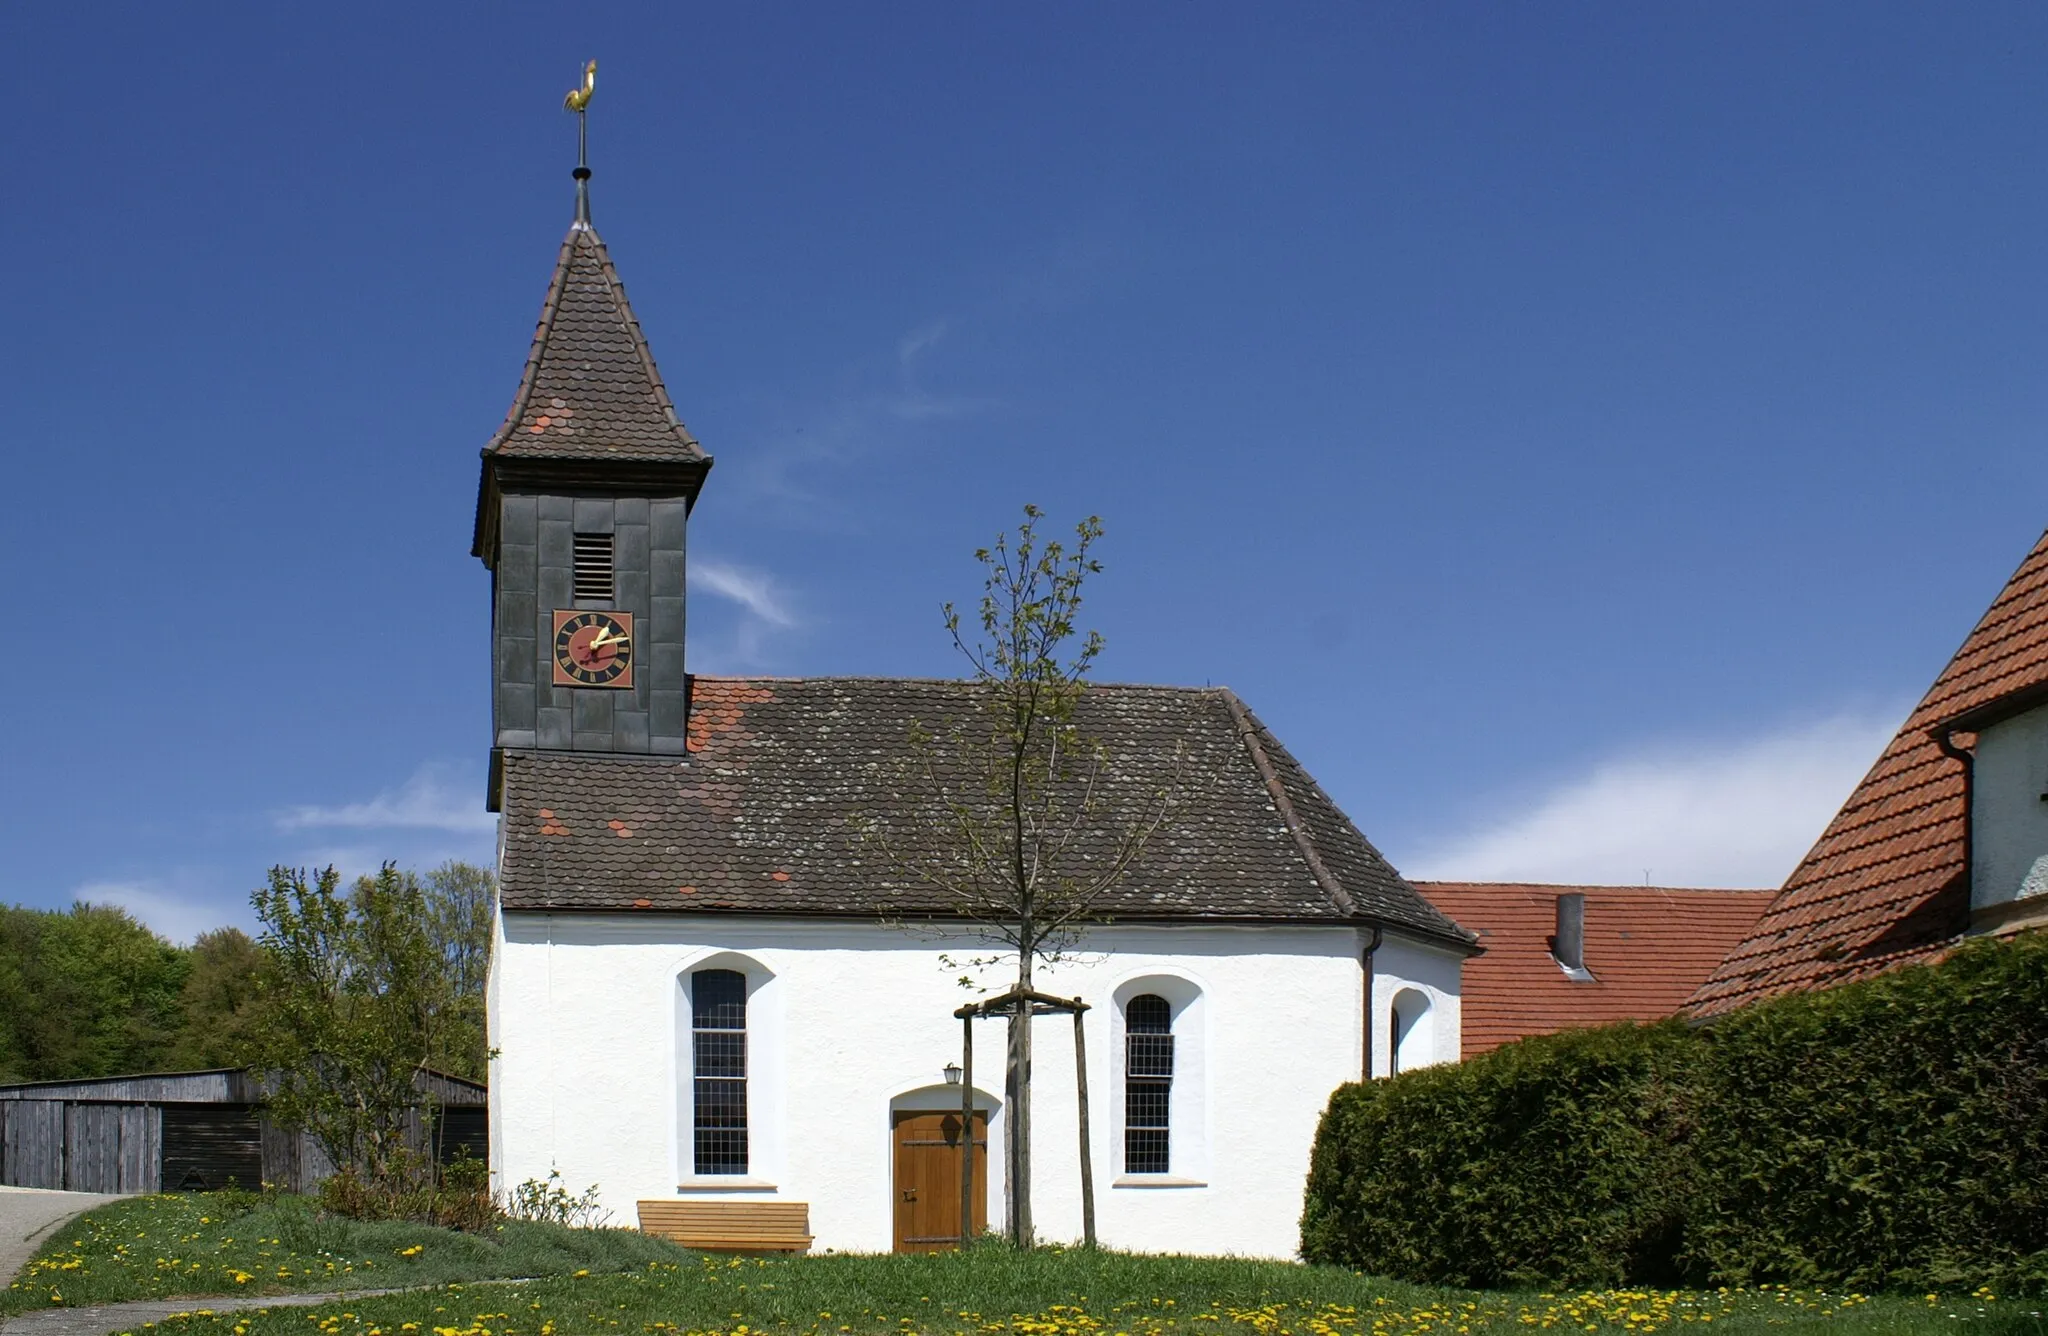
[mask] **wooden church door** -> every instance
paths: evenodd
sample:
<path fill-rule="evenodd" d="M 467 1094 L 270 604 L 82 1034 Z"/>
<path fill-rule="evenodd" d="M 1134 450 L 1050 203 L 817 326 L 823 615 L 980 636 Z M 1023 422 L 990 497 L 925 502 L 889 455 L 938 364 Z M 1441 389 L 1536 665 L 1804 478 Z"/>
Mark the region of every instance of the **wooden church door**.
<path fill-rule="evenodd" d="M 932 1252 L 957 1248 L 960 1232 L 961 1113 L 953 1112 L 907 1111 L 894 1114 L 894 1249 L 899 1252 Z M 973 1229 L 976 1234 L 986 1229 L 987 1167 L 987 1113 L 978 1109 L 974 1116 L 974 1174 Z"/>

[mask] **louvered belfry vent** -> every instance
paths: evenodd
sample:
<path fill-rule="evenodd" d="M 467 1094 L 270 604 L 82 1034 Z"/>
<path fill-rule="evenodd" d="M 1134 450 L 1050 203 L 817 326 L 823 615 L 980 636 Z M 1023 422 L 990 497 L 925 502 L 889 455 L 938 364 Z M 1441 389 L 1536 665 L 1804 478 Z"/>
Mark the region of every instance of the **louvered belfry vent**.
<path fill-rule="evenodd" d="M 606 533 L 592 534 L 577 533 L 573 535 L 573 593 L 576 600 L 612 601 L 615 597 L 614 535 Z"/>

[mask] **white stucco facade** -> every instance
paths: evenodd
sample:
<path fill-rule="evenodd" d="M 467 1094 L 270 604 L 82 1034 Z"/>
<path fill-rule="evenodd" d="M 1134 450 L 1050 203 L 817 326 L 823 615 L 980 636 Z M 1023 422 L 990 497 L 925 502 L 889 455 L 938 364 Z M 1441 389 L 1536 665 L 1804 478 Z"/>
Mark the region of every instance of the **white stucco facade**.
<path fill-rule="evenodd" d="M 2048 791 L 2048 704 L 1987 726 L 1977 735 L 1971 781 L 1972 863 L 1971 908 L 1977 913 L 2015 901 L 2048 894 L 2048 802 L 2042 798 Z"/>
<path fill-rule="evenodd" d="M 631 1223 L 640 1199 L 745 1198 L 807 1202 L 816 1250 L 880 1252 L 892 1247 L 892 1109 L 959 1109 L 959 1089 L 945 1085 L 943 1068 L 960 1057 L 961 966 L 944 962 L 987 952 L 973 941 L 868 923 L 759 918 L 513 912 L 500 916 L 490 978 L 492 1168 L 501 1189 L 557 1171 L 572 1192 L 594 1183 L 618 1222 Z M 1373 957 L 1372 1052 L 1368 1060 L 1360 934 L 1348 926 L 1116 926 L 1095 930 L 1074 960 L 1038 972 L 1037 988 L 1085 1000 L 1098 1232 L 1105 1246 L 1150 1251 L 1292 1257 L 1312 1136 L 1330 1093 L 1365 1068 L 1386 1072 L 1397 1005 L 1409 1007 L 1398 1065 L 1457 1060 L 1459 953 L 1387 932 Z M 749 1172 L 742 1178 L 693 1176 L 689 985 L 695 970 L 734 969 L 747 977 Z M 1053 1015 L 1035 1022 L 1034 1211 L 1042 1239 L 1078 1240 L 1081 1227 L 1072 1021 Z M 1135 1177 L 1124 1173 L 1123 1007 L 1141 992 L 1163 997 L 1172 1010 L 1176 1057 L 1171 1097 L 1171 1172 Z M 978 1022 L 974 1080 L 994 1146 L 1003 1138 L 1001 1021 Z M 1000 1154 L 990 1155 L 988 1219 L 1003 1219 Z"/>

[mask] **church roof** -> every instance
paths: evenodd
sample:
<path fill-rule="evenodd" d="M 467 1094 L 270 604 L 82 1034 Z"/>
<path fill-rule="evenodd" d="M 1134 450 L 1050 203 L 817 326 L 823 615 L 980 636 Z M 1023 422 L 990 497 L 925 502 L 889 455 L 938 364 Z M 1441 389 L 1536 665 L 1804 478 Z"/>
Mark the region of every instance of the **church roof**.
<path fill-rule="evenodd" d="M 1647 1022 L 1674 1015 L 1737 942 L 1744 938 L 1776 894 L 1769 890 L 1428 882 L 1415 883 L 1423 896 L 1477 935 L 1485 953 L 1465 962 L 1461 985 L 1462 1056 L 1469 1057 L 1522 1037 L 1628 1020 Z M 1584 896 L 1583 960 L 1589 980 L 1568 977 L 1551 951 L 1558 896 L 1573 893 Z"/>
<path fill-rule="evenodd" d="M 483 452 L 488 460 L 612 460 L 651 463 L 708 464 L 710 458 L 679 419 L 603 242 L 588 224 L 578 222 L 565 237 L 511 411 Z"/>
<path fill-rule="evenodd" d="M 2048 683 L 2048 533 L 2045 532 L 1746 938 L 1733 949 L 1687 1004 L 1692 1015 L 1711 1015 L 1772 995 L 1844 983 L 1941 954 L 1963 928 L 1968 913 L 1967 814 L 1963 766 L 1941 752 L 1936 727 Z"/>
<path fill-rule="evenodd" d="M 882 678 L 698 678 L 693 678 L 688 753 L 681 758 L 524 751 L 503 757 L 501 899 L 506 910 L 748 913 L 860 919 L 955 916 L 948 896 L 891 868 L 857 833 L 868 820 L 908 843 L 918 839 L 912 815 L 920 788 L 911 740 L 914 725 L 942 738 L 974 724 L 980 687 L 965 682 Z M 1110 758 L 1102 791 L 1110 824 L 1133 817 L 1164 784 L 1179 796 L 1179 811 L 1100 906 L 1118 921 L 1245 921 L 1374 922 L 1467 950 L 1471 939 L 1392 868 L 1273 735 L 1227 690 L 1096 684 L 1083 693 L 1076 720 L 1083 734 L 1104 743 Z M 1101 857 L 1106 841 L 1082 839 L 1077 853 Z"/>

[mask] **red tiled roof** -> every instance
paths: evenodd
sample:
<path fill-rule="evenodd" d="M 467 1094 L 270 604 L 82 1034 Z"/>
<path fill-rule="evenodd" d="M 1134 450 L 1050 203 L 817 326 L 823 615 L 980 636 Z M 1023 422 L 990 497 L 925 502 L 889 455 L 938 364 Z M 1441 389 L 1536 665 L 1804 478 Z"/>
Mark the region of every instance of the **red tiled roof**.
<path fill-rule="evenodd" d="M 1650 1021 L 1674 1014 L 1735 943 L 1742 939 L 1775 896 L 1773 891 L 1485 883 L 1415 882 L 1424 897 L 1466 929 L 1476 932 L 1485 953 L 1465 961 L 1461 989 L 1462 1055 L 1468 1057 L 1522 1037 L 1625 1020 Z M 1549 951 L 1558 895 L 1577 892 L 1585 895 L 1584 961 L 1595 982 L 1569 980 Z"/>
<path fill-rule="evenodd" d="M 1939 722 L 2048 681 L 2048 532 L 2044 534 L 1745 940 L 1737 945 L 1687 1004 L 1691 1015 L 1712 1015 L 1776 994 L 1833 986 L 1939 955 L 1962 929 L 1968 914 L 1964 781 L 1961 763 L 1945 756 L 1928 731 Z"/>

